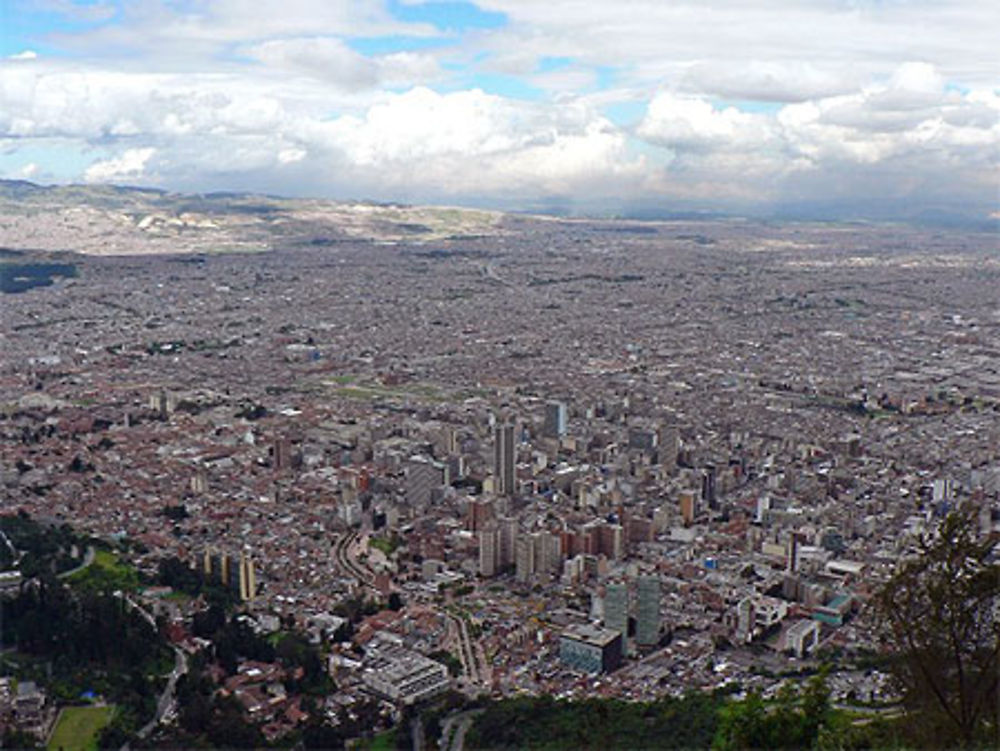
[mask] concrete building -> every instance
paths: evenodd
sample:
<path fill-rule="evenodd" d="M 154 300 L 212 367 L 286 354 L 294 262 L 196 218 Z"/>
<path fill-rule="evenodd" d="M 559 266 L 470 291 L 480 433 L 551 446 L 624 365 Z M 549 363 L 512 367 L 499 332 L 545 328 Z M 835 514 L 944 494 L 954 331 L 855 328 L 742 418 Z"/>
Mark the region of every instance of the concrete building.
<path fill-rule="evenodd" d="M 412 507 L 421 507 L 430 504 L 436 491 L 449 484 L 450 478 L 447 465 L 423 456 L 413 456 L 407 462 L 405 468 L 405 492 L 407 504 Z"/>
<path fill-rule="evenodd" d="M 639 576 L 637 587 L 637 608 L 636 643 L 641 646 L 652 646 L 658 643 L 660 632 L 661 583 L 658 576 Z"/>
<path fill-rule="evenodd" d="M 563 402 L 553 401 L 547 403 L 545 408 L 544 421 L 542 432 L 544 437 L 557 439 L 562 438 L 566 433 L 568 420 L 567 407 Z"/>
<path fill-rule="evenodd" d="M 532 578 L 536 571 L 535 546 L 533 538 L 528 536 L 520 536 L 515 543 L 515 575 L 518 582 L 527 582 Z"/>
<path fill-rule="evenodd" d="M 446 666 L 405 647 L 398 640 L 387 634 L 380 635 L 367 644 L 363 666 L 362 681 L 365 687 L 379 696 L 398 705 L 410 705 L 435 696 L 447 690 L 451 685 Z"/>
<path fill-rule="evenodd" d="M 479 571 L 481 575 L 488 578 L 496 575 L 501 567 L 501 531 L 499 525 L 495 522 L 489 522 L 478 532 L 479 552 Z"/>
<path fill-rule="evenodd" d="M 500 532 L 500 548 L 499 555 L 501 567 L 511 566 L 515 564 L 515 547 L 519 532 L 518 520 L 513 517 L 501 517 L 498 521 Z"/>
<path fill-rule="evenodd" d="M 815 649 L 819 642 L 819 623 L 815 620 L 801 619 L 790 625 L 784 633 L 784 650 L 794 653 L 796 657 L 801 658 Z"/>
<path fill-rule="evenodd" d="M 575 625 L 567 628 L 560 636 L 560 662 L 565 666 L 593 674 L 607 673 L 616 669 L 621 663 L 623 638 L 619 632 L 587 625 Z"/>
<path fill-rule="evenodd" d="M 628 587 L 624 581 L 609 582 L 605 587 L 604 608 L 604 623 L 605 627 L 621 634 L 623 642 L 623 647 L 628 634 L 629 596 Z"/>
<path fill-rule="evenodd" d="M 515 491 L 515 471 L 516 459 L 515 426 L 510 422 L 505 422 L 494 426 L 494 460 L 493 467 L 495 492 L 499 495 L 513 495 Z"/>

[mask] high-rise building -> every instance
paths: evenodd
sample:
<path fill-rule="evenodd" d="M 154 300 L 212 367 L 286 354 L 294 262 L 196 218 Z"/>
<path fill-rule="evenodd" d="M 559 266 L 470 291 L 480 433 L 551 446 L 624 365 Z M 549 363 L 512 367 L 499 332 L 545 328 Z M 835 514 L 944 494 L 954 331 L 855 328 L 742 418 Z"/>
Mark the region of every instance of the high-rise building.
<path fill-rule="evenodd" d="M 754 602 L 752 597 L 745 597 L 737 604 L 737 616 L 736 631 L 735 635 L 737 643 L 743 644 L 748 643 L 752 640 L 754 624 Z"/>
<path fill-rule="evenodd" d="M 239 562 L 239 567 L 238 590 L 240 598 L 243 602 L 253 600 L 257 592 L 255 569 L 253 559 L 245 552 L 241 552 Z"/>
<path fill-rule="evenodd" d="M 701 498 L 708 506 L 708 508 L 713 509 L 717 508 L 716 479 L 716 467 L 710 464 L 705 467 L 702 474 L 702 483 Z"/>
<path fill-rule="evenodd" d="M 643 646 L 653 646 L 659 642 L 661 590 L 660 580 L 658 576 L 639 576 L 637 586 L 637 603 L 636 644 Z"/>
<path fill-rule="evenodd" d="M 475 533 L 483 529 L 494 517 L 494 502 L 492 498 L 485 498 L 481 499 L 470 499 L 467 510 L 466 528 Z"/>
<path fill-rule="evenodd" d="M 604 624 L 606 628 L 620 633 L 624 643 L 627 638 L 628 630 L 629 600 L 627 583 L 623 581 L 608 582 L 605 589 L 604 610 Z"/>
<path fill-rule="evenodd" d="M 606 522 L 598 521 L 589 523 L 584 528 L 584 533 L 587 537 L 585 552 L 595 555 L 603 555 L 613 560 L 620 559 L 624 553 L 625 538 L 623 527 L 619 524 L 613 524 Z"/>
<path fill-rule="evenodd" d="M 498 572 L 501 565 L 500 559 L 501 545 L 501 531 L 499 525 L 493 521 L 489 521 L 479 532 L 479 570 L 481 575 L 485 577 L 494 577 Z"/>
<path fill-rule="evenodd" d="M 631 427 L 628 432 L 628 448 L 633 450 L 652 451 L 656 449 L 658 442 L 658 436 L 657 432 L 651 429 L 643 427 Z"/>
<path fill-rule="evenodd" d="M 411 506 L 424 506 L 430 503 L 435 491 L 449 484 L 450 476 L 447 465 L 432 460 L 423 456 L 413 456 L 406 462 L 405 471 L 405 488 L 407 504 Z"/>
<path fill-rule="evenodd" d="M 509 422 L 497 424 L 494 430 L 494 475 L 495 489 L 498 495 L 513 495 L 515 491 L 515 465 L 516 461 L 515 446 L 515 426 Z"/>
<path fill-rule="evenodd" d="M 561 548 L 559 536 L 546 531 L 538 531 L 531 535 L 535 551 L 534 549 L 535 572 L 547 574 L 558 573 L 561 567 L 562 561 Z"/>
<path fill-rule="evenodd" d="M 518 522 L 516 518 L 512 517 L 503 517 L 499 520 L 500 536 L 500 550 L 499 554 L 501 567 L 507 567 L 515 564 L 516 549 L 515 548 L 518 537 Z"/>
<path fill-rule="evenodd" d="M 697 511 L 696 500 L 693 492 L 685 491 L 679 495 L 679 503 L 681 515 L 685 524 L 689 525 L 693 524 Z"/>
<path fill-rule="evenodd" d="M 670 470 L 676 469 L 677 461 L 680 450 L 680 439 L 679 430 L 674 426 L 665 426 L 660 429 L 658 452 L 658 457 L 661 465 Z"/>
<path fill-rule="evenodd" d="M 567 432 L 568 414 L 567 408 L 564 403 L 556 401 L 546 403 L 543 428 L 542 432 L 544 437 L 557 439 L 563 437 Z"/>
<path fill-rule="evenodd" d="M 535 551 L 534 540 L 529 536 L 523 535 L 519 536 L 515 544 L 515 551 L 516 579 L 520 582 L 527 582 L 532 578 L 536 570 Z"/>

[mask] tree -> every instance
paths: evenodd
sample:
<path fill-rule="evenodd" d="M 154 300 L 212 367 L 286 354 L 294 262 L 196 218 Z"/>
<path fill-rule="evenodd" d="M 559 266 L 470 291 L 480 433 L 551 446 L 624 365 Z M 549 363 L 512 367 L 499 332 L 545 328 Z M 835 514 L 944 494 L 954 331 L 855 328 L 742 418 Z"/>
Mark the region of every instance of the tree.
<path fill-rule="evenodd" d="M 978 509 L 968 507 L 949 513 L 936 534 L 919 541 L 919 555 L 906 560 L 875 598 L 876 611 L 885 641 L 896 656 L 892 669 L 902 688 L 916 742 L 933 747 L 989 745 L 1000 747 L 1000 707 L 998 689 L 1000 642 L 1000 565 L 993 553 L 997 537 L 978 534 Z"/>

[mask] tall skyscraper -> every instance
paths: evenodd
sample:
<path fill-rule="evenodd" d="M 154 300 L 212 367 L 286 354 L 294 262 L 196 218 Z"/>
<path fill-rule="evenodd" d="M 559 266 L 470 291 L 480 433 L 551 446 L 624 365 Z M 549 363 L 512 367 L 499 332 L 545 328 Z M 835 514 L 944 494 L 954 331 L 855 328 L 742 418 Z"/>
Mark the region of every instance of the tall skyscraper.
<path fill-rule="evenodd" d="M 718 505 L 716 493 L 716 465 L 708 464 L 702 472 L 702 483 L 701 498 L 707 504 L 710 509 L 716 509 Z"/>
<path fill-rule="evenodd" d="M 494 519 L 495 514 L 494 509 L 494 499 L 490 498 L 474 499 L 469 500 L 466 519 L 466 528 L 475 533 L 484 529 L 489 522 Z"/>
<path fill-rule="evenodd" d="M 243 601 L 253 600 L 257 591 L 254 561 L 246 552 L 241 552 L 239 563 L 239 575 L 238 588 L 240 599 Z"/>
<path fill-rule="evenodd" d="M 489 521 L 479 532 L 479 570 L 481 575 L 485 577 L 494 577 L 500 569 L 501 533 L 499 525 L 494 521 Z"/>
<path fill-rule="evenodd" d="M 515 555 L 516 551 L 515 547 L 518 537 L 519 532 L 517 519 L 513 517 L 503 517 L 499 520 L 500 534 L 500 566 L 504 567 L 516 564 Z"/>
<path fill-rule="evenodd" d="M 435 491 L 449 484 L 450 477 L 447 465 L 433 460 L 427 457 L 416 455 L 407 460 L 405 467 L 405 483 L 406 503 L 412 506 L 425 506 L 432 501 Z"/>
<path fill-rule="evenodd" d="M 675 426 L 665 426 L 660 429 L 658 452 L 660 464 L 670 471 L 676 468 L 678 456 L 680 449 L 680 437 L 678 428 Z"/>
<path fill-rule="evenodd" d="M 532 579 L 536 569 L 535 552 L 535 547 L 533 538 L 527 535 L 523 535 L 518 537 L 515 544 L 515 551 L 516 579 L 520 582 L 526 582 Z"/>
<path fill-rule="evenodd" d="M 545 409 L 543 429 L 543 436 L 549 438 L 560 438 L 566 434 L 568 418 L 568 412 L 565 404 L 557 401 L 547 402 Z"/>
<path fill-rule="evenodd" d="M 636 644 L 643 646 L 653 646 L 659 641 L 661 588 L 659 576 L 639 576 L 637 590 L 637 609 Z"/>
<path fill-rule="evenodd" d="M 496 492 L 500 495 L 512 495 L 515 490 L 515 426 L 510 422 L 505 422 L 497 425 L 494 429 L 494 475 Z"/>
<path fill-rule="evenodd" d="M 606 628 L 619 632 L 622 636 L 623 645 L 627 637 L 629 608 L 628 585 L 623 581 L 607 583 L 604 602 L 604 624 Z"/>

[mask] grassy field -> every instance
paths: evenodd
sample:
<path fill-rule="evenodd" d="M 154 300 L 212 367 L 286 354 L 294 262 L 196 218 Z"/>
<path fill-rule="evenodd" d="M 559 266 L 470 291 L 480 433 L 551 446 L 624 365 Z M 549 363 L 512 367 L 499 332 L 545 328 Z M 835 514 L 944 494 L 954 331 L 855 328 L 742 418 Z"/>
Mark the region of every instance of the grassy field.
<path fill-rule="evenodd" d="M 138 586 L 138 576 L 133 568 L 119 561 L 118 557 L 112 552 L 100 549 L 96 551 L 95 559 L 92 565 L 70 576 L 67 580 L 73 585 L 96 591 L 103 591 L 110 592 L 115 590 L 134 591 Z"/>
<path fill-rule="evenodd" d="M 396 746 L 396 729 L 394 728 L 375 735 L 373 738 L 362 741 L 357 748 L 368 751 L 392 751 Z"/>
<path fill-rule="evenodd" d="M 49 751 L 92 751 L 97 749 L 97 738 L 102 728 L 110 722 L 113 712 L 113 707 L 66 707 L 62 711 L 47 747 Z"/>

